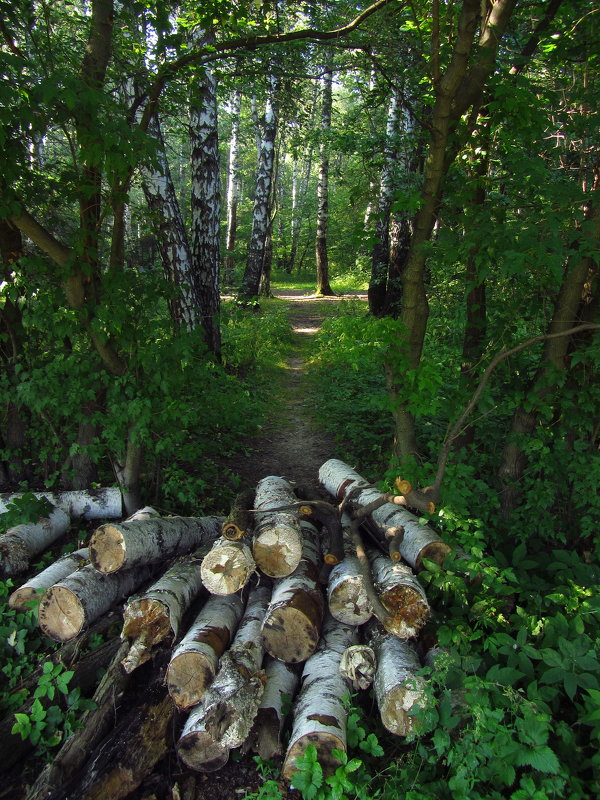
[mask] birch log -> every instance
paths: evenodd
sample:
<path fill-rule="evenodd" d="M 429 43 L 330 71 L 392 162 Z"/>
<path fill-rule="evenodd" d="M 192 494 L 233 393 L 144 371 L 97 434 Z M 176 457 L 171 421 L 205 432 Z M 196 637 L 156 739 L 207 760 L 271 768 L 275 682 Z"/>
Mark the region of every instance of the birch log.
<path fill-rule="evenodd" d="M 151 577 L 151 567 L 139 567 L 134 570 L 124 570 L 116 574 L 108 575 L 98 572 L 92 564 L 88 564 L 57 583 L 45 592 L 40 602 L 38 613 L 40 627 L 44 634 L 57 641 L 67 641 L 76 636 L 88 625 L 97 619 L 117 602 L 130 594 Z"/>
<path fill-rule="evenodd" d="M 342 562 L 334 566 L 330 574 L 327 589 L 328 606 L 331 614 L 334 618 L 343 623 L 353 625 L 362 625 L 370 619 L 373 613 L 372 607 L 365 590 L 359 563 L 357 557 L 351 554 L 347 554 Z"/>
<path fill-rule="evenodd" d="M 64 511 L 71 518 L 81 518 L 89 520 L 108 519 L 120 519 L 123 515 L 122 499 L 118 486 L 93 490 L 76 490 L 57 493 L 43 492 L 33 492 L 37 498 L 47 498 L 50 503 Z M 22 493 L 0 494 L 0 513 L 7 511 L 7 506 L 15 499 L 22 496 Z"/>
<path fill-rule="evenodd" d="M 188 718 L 176 747 L 178 756 L 185 765 L 191 769 L 203 772 L 212 772 L 221 769 L 227 762 L 229 758 L 230 748 L 216 741 L 211 734 L 207 731 L 204 716 L 204 704 L 200 703 L 193 708 Z"/>
<path fill-rule="evenodd" d="M 217 671 L 219 659 L 226 650 L 235 633 L 243 612 L 244 605 L 239 595 L 231 595 L 224 597 L 214 596 L 210 597 L 173 653 L 167 671 L 166 679 L 169 693 L 179 709 L 186 709 L 200 702 L 206 688 L 212 681 Z"/>
<path fill-rule="evenodd" d="M 9 607 L 21 612 L 25 611 L 30 608 L 34 600 L 56 583 L 62 580 L 89 562 L 89 548 L 82 548 L 72 553 L 65 554 L 35 576 L 16 589 L 9 597 Z"/>
<path fill-rule="evenodd" d="M 241 541 L 232 541 L 221 537 L 215 541 L 211 550 L 203 560 L 201 568 L 202 580 L 207 590 L 213 594 L 222 595 L 234 594 L 246 585 L 255 571 L 256 566 L 250 547 Z"/>
<path fill-rule="evenodd" d="M 411 646 L 386 632 L 379 626 L 373 626 L 370 635 L 370 643 L 376 655 L 378 664 L 373 686 L 383 725 L 392 733 L 401 736 L 406 736 L 415 728 L 416 720 L 410 713 L 425 704 L 424 680 L 415 674 L 421 667 L 416 653 Z"/>
<path fill-rule="evenodd" d="M 282 477 L 270 476 L 262 479 L 257 486 L 255 500 L 255 507 L 260 513 L 256 513 L 253 548 L 254 558 L 259 569 L 269 577 L 284 577 L 292 573 L 299 563 L 302 555 L 302 535 L 297 512 L 271 510 L 297 503 L 297 499 L 288 483 Z"/>
<path fill-rule="evenodd" d="M 235 496 L 230 512 L 222 525 L 222 534 L 224 538 L 233 541 L 237 541 L 247 536 L 251 533 L 253 526 L 252 514 L 250 512 L 254 505 L 255 499 L 255 489 L 247 489 Z"/>
<path fill-rule="evenodd" d="M 362 644 L 352 645 L 343 652 L 340 664 L 340 673 L 350 681 L 354 690 L 366 689 L 372 684 L 376 669 L 376 659 L 374 651 L 370 646 Z"/>
<path fill-rule="evenodd" d="M 322 591 L 318 581 L 321 555 L 318 530 L 310 523 L 302 520 L 301 527 L 304 537 L 302 558 L 292 574 L 276 581 L 273 590 L 273 594 L 262 625 L 262 638 L 265 649 L 270 655 L 282 661 L 293 663 L 305 661 L 315 650 L 318 642 L 323 616 L 324 604 Z"/>
<path fill-rule="evenodd" d="M 281 736 L 287 715 L 291 709 L 291 705 L 299 682 L 299 675 L 296 668 L 291 665 L 267 656 L 265 667 L 266 682 L 264 691 L 252 732 L 249 738 L 250 746 L 264 760 L 282 756 L 282 745 Z"/>
<path fill-rule="evenodd" d="M 138 565 L 160 561 L 189 552 L 208 542 L 214 541 L 219 535 L 223 518 L 217 517 L 188 518 L 182 517 L 169 517 L 167 518 L 153 518 L 120 523 L 111 523 L 100 526 L 92 535 L 89 545 L 91 562 L 96 569 L 104 573 L 112 573 L 122 569 L 129 569 Z"/>
<path fill-rule="evenodd" d="M 429 618 L 430 610 L 425 592 L 410 568 L 403 564 L 392 562 L 387 556 L 370 549 L 368 553 L 376 589 L 383 605 L 390 615 L 387 619 L 385 625 L 389 632 L 403 639 L 415 636 Z"/>
<path fill-rule="evenodd" d="M 398 545 L 401 556 L 410 566 L 419 570 L 425 557 L 440 564 L 451 549 L 446 543 L 442 542 L 429 525 L 420 523 L 417 517 L 402 507 L 402 498 L 398 498 L 398 505 L 391 502 L 383 504 L 369 515 L 370 524 L 384 539 L 392 539 L 399 528 L 403 528 L 404 534 L 402 540 Z M 345 463 L 336 459 L 331 459 L 322 465 L 319 471 L 319 480 L 326 490 L 340 502 L 352 491 L 352 501 L 362 507 L 382 497 L 382 493 L 373 488 L 357 488 L 367 486 L 365 479 Z"/>
<path fill-rule="evenodd" d="M 347 712 L 342 699 L 349 693 L 349 683 L 339 672 L 340 660 L 345 649 L 356 643 L 357 627 L 345 625 L 328 616 L 324 625 L 322 637 L 317 650 L 304 664 L 301 689 L 295 705 L 293 727 L 288 748 L 282 768 L 282 777 L 289 781 L 297 768 L 295 763 L 310 743 L 315 745 L 320 763 L 326 772 L 331 772 L 340 764 L 333 754 L 333 750 L 346 751 L 346 730 Z"/>
<path fill-rule="evenodd" d="M 178 561 L 142 594 L 128 600 L 124 610 L 124 621 L 121 637 L 133 640 L 129 651 L 122 663 L 125 672 L 129 673 L 148 660 L 154 647 L 169 636 L 177 637 L 183 615 L 202 588 L 202 581 L 200 571 L 201 559 L 190 556 Z"/>
<path fill-rule="evenodd" d="M 23 572 L 28 568 L 31 558 L 46 549 L 55 541 L 62 536 L 69 526 L 70 518 L 62 509 L 54 507 L 47 518 L 42 518 L 38 522 L 21 524 L 9 529 L 6 533 L 0 536 L 0 576 L 6 577 Z"/>

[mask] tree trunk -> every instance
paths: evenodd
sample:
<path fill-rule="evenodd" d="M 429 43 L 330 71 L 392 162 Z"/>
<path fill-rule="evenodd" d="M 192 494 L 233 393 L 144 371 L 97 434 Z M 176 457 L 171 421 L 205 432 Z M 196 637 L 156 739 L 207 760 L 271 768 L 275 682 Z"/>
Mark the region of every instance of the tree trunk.
<path fill-rule="evenodd" d="M 89 548 L 82 548 L 74 552 L 66 554 L 45 569 L 12 592 L 9 598 L 9 607 L 17 611 L 23 612 L 33 607 L 40 596 L 44 592 L 56 583 L 64 579 L 83 566 L 89 563 Z"/>
<path fill-rule="evenodd" d="M 256 566 L 250 547 L 242 541 L 230 541 L 224 538 L 219 538 L 215 542 L 211 550 L 203 560 L 201 568 L 202 581 L 207 590 L 213 594 L 220 595 L 229 595 L 239 591 L 246 585 L 254 573 Z"/>
<path fill-rule="evenodd" d="M 424 591 L 409 567 L 399 563 L 393 563 L 388 557 L 370 549 L 369 557 L 375 584 L 382 604 L 388 610 L 390 615 L 385 626 L 389 632 L 402 639 L 414 637 L 427 621 L 430 615 L 430 608 Z"/>
<path fill-rule="evenodd" d="M 282 735 L 285 722 L 290 710 L 290 703 L 296 692 L 299 681 L 298 671 L 291 665 L 267 656 L 265 669 L 266 679 L 264 693 L 257 714 L 255 722 L 247 743 L 263 760 L 280 757 L 282 753 Z"/>
<path fill-rule="evenodd" d="M 11 528 L 4 534 L 0 536 L 0 574 L 5 577 L 17 574 L 26 570 L 32 557 L 45 550 L 55 541 L 61 537 L 70 525 L 70 517 L 62 510 L 55 507 L 48 516 L 35 523 L 25 523 Z"/>
<path fill-rule="evenodd" d="M 330 296 L 334 295 L 329 282 L 328 246 L 327 244 L 329 208 L 329 138 L 331 126 L 332 106 L 332 84 L 333 80 L 332 57 L 329 55 L 321 81 L 322 91 L 321 118 L 321 140 L 319 150 L 319 174 L 317 190 L 317 220 L 316 243 L 316 294 L 320 296 Z"/>
<path fill-rule="evenodd" d="M 234 256 L 237 228 L 237 210 L 241 187 L 239 175 L 239 139 L 241 115 L 241 93 L 239 89 L 234 89 L 231 101 L 232 125 L 230 141 L 227 189 L 227 218 L 226 251 L 224 270 L 224 278 L 227 283 L 233 283 L 234 267 Z"/>
<path fill-rule="evenodd" d="M 295 503 L 297 499 L 288 483 L 282 477 L 270 476 L 262 479 L 256 488 L 255 507 L 260 513 L 256 513 L 253 548 L 254 558 L 259 569 L 270 577 L 284 577 L 292 573 L 299 564 L 302 553 L 302 534 L 297 513 L 290 511 L 276 511 L 272 510 Z"/>
<path fill-rule="evenodd" d="M 340 764 L 332 750 L 346 751 L 346 730 L 347 712 L 344 701 L 349 691 L 349 682 L 338 673 L 341 657 L 346 648 L 356 643 L 357 629 L 352 626 L 346 626 L 327 616 L 318 649 L 305 663 L 302 678 L 301 690 L 295 704 L 293 726 L 289 744 L 282 768 L 282 777 L 289 781 L 297 769 L 295 762 L 302 755 L 309 744 L 315 744 L 319 761 L 325 772 L 332 772 Z"/>
<path fill-rule="evenodd" d="M 158 562 L 189 552 L 216 539 L 220 532 L 222 518 L 218 517 L 187 518 L 183 517 L 169 517 L 118 523 L 110 523 L 100 526 L 91 537 L 89 545 L 91 562 L 97 570 L 103 573 L 112 573 L 122 569 L 128 569 L 142 564 Z"/>
<path fill-rule="evenodd" d="M 323 618 L 324 606 L 322 590 L 318 583 L 321 561 L 319 534 L 317 530 L 311 523 L 302 521 L 303 543 L 302 557 L 298 566 L 289 576 L 277 580 L 274 585 L 272 597 L 262 625 L 262 638 L 265 649 L 271 656 L 287 663 L 296 663 L 304 661 L 313 653 L 317 645 Z"/>
<path fill-rule="evenodd" d="M 37 498 L 45 498 L 56 507 L 61 509 L 72 518 L 82 518 L 88 520 L 111 519 L 120 519 L 123 515 L 123 509 L 121 499 L 121 494 L 118 488 L 91 489 L 83 491 L 68 491 L 56 493 L 50 492 L 33 492 Z M 14 500 L 22 497 L 22 493 L 2 493 L 0 497 L 0 514 L 8 510 L 7 506 Z"/>
<path fill-rule="evenodd" d="M 244 605 L 239 595 L 231 595 L 224 597 L 214 596 L 210 597 L 173 653 L 167 672 L 166 681 L 170 695 L 178 708 L 185 709 L 199 703 L 207 687 L 212 681 L 217 671 L 219 659 L 229 646 L 243 613 Z"/>
<path fill-rule="evenodd" d="M 125 605 L 121 637 L 131 640 L 131 646 L 128 654 L 122 665 L 124 670 L 129 673 L 145 662 L 151 657 L 153 648 L 169 636 L 177 637 L 183 615 L 202 589 L 200 566 L 201 559 L 193 556 L 188 556 L 178 561 L 142 594 L 130 598 Z"/>

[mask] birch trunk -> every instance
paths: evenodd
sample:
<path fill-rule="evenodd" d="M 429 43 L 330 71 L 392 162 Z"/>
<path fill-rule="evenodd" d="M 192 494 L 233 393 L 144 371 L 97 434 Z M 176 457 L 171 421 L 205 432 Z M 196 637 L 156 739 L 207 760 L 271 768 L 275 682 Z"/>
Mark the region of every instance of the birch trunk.
<path fill-rule="evenodd" d="M 169 693 L 178 708 L 185 709 L 199 703 L 207 687 L 213 680 L 218 668 L 218 662 L 233 638 L 243 612 L 244 606 L 239 594 L 225 597 L 212 596 L 208 600 L 173 653 L 167 671 L 166 680 Z"/>
<path fill-rule="evenodd" d="M 430 616 L 430 610 L 425 593 L 417 579 L 408 567 L 402 564 L 393 562 L 387 557 L 371 549 L 368 554 L 375 584 L 382 604 L 388 610 L 390 615 L 385 624 L 386 629 L 399 638 L 406 639 L 417 635 Z"/>
<path fill-rule="evenodd" d="M 53 586 L 45 592 L 40 602 L 38 613 L 40 628 L 44 634 L 57 641 L 67 641 L 75 637 L 87 626 L 97 619 L 121 599 L 127 596 L 151 577 L 151 569 L 147 567 L 139 567 L 134 570 L 124 570 L 109 576 L 98 571 L 89 563 Z"/>
<path fill-rule="evenodd" d="M 371 513 L 369 525 L 384 539 L 392 538 L 395 528 L 404 527 L 404 537 L 398 548 L 402 557 L 413 568 L 419 570 L 425 557 L 440 564 L 451 549 L 446 543 L 442 542 L 429 525 L 420 523 L 418 518 L 410 512 L 395 503 L 386 503 Z M 366 480 L 344 462 L 335 459 L 331 459 L 320 467 L 319 479 L 326 490 L 340 502 L 352 491 L 352 501 L 360 506 L 365 506 L 381 497 L 382 493 L 375 489 L 370 488 L 358 489 L 357 487 L 369 485 Z"/>
<path fill-rule="evenodd" d="M 177 637 L 183 615 L 202 588 L 202 582 L 200 570 L 200 559 L 191 556 L 177 562 L 148 589 L 140 595 L 129 598 L 125 607 L 121 638 L 132 640 L 129 653 L 122 663 L 125 672 L 129 673 L 148 660 L 151 656 L 153 648 L 169 636 Z"/>
<path fill-rule="evenodd" d="M 330 134 L 332 110 L 332 86 L 333 80 L 332 59 L 330 54 L 325 69 L 325 73 L 321 80 L 322 95 L 321 116 L 321 140 L 319 150 L 319 173 L 317 191 L 317 219 L 316 242 L 316 294 L 330 296 L 335 295 L 330 285 L 327 242 L 329 214 L 329 143 L 328 139 Z"/>
<path fill-rule="evenodd" d="M 295 668 L 279 660 L 267 657 L 265 670 L 266 678 L 264 693 L 257 714 L 256 720 L 251 734 L 249 738 L 251 748 L 264 760 L 275 758 L 282 755 L 282 733 L 287 716 L 299 682 L 299 676 Z"/>
<path fill-rule="evenodd" d="M 109 524 L 99 527 L 92 536 L 89 545 L 91 562 L 99 572 L 108 573 L 166 559 L 189 552 L 204 544 L 214 541 L 219 536 L 222 518 L 216 517 L 188 518 L 182 517 L 170 517 Z"/>
<path fill-rule="evenodd" d="M 87 520 L 110 519 L 120 519 L 123 515 L 123 510 L 120 490 L 115 487 L 111 488 L 66 491 L 57 493 L 47 492 L 33 492 L 37 498 L 45 498 L 53 505 L 61 509 L 72 518 L 82 518 Z M 22 493 L 5 493 L 0 495 L 0 514 L 8 510 L 7 505 L 17 498 L 22 497 Z"/>
<path fill-rule="evenodd" d="M 346 648 L 356 643 L 356 627 L 346 626 L 329 616 L 325 623 L 318 649 L 306 662 L 303 670 L 301 689 L 295 705 L 293 727 L 288 748 L 282 768 L 282 777 L 289 781 L 297 768 L 294 761 L 302 755 L 309 744 L 315 745 L 320 763 L 326 772 L 332 772 L 340 763 L 333 755 L 333 750 L 346 751 L 346 731 L 347 713 L 343 700 L 349 692 L 349 683 L 339 672 L 341 657 Z"/>
<path fill-rule="evenodd" d="M 24 571 L 28 568 L 31 558 L 44 550 L 63 535 L 70 525 L 70 517 L 62 510 L 55 507 L 46 518 L 41 519 L 35 523 L 25 523 L 11 528 L 0 537 L 0 573 L 4 578 Z"/>
<path fill-rule="evenodd" d="M 225 280 L 229 283 L 233 281 L 234 265 L 234 253 L 236 241 L 237 225 L 237 210 L 241 188 L 239 174 L 239 138 L 241 114 L 241 90 L 235 89 L 231 100 L 232 124 L 229 152 L 229 161 L 227 187 L 227 217 L 226 250 L 224 269 Z"/>
<path fill-rule="evenodd" d="M 255 571 L 256 566 L 250 547 L 243 542 L 233 541 L 220 537 L 214 544 L 211 550 L 203 560 L 201 568 L 202 581 L 207 590 L 213 594 L 220 595 L 228 595 L 233 594 L 242 589 L 248 582 Z"/>
<path fill-rule="evenodd" d="M 386 632 L 382 631 L 378 626 L 374 626 L 370 638 L 370 642 L 376 655 L 378 664 L 373 687 L 382 722 L 388 731 L 399 736 L 406 736 L 415 728 L 416 720 L 408 713 L 425 704 L 424 683 L 416 674 L 421 667 L 416 653 L 411 646 Z"/>
<path fill-rule="evenodd" d="M 255 517 L 255 524 L 253 548 L 253 554 L 257 565 L 262 572 L 271 577 L 284 577 L 292 573 L 299 564 L 302 553 L 302 534 L 297 513 L 290 511 L 276 511 L 270 510 L 296 503 L 297 499 L 288 483 L 282 477 L 268 476 L 260 481 L 256 489 L 255 507 L 258 512 Z"/>
<path fill-rule="evenodd" d="M 89 548 L 82 548 L 72 553 L 66 554 L 15 590 L 9 597 L 9 607 L 20 612 L 28 610 L 36 599 L 44 592 L 56 583 L 62 580 L 83 566 L 89 563 Z"/>
<path fill-rule="evenodd" d="M 276 581 L 273 590 L 273 594 L 262 625 L 262 638 L 265 649 L 271 656 L 287 663 L 296 663 L 304 661 L 316 650 L 323 618 L 324 606 L 322 590 L 318 583 L 321 560 L 321 555 L 318 530 L 310 523 L 302 520 L 301 525 L 304 537 L 302 557 L 298 566 L 292 574 Z"/>

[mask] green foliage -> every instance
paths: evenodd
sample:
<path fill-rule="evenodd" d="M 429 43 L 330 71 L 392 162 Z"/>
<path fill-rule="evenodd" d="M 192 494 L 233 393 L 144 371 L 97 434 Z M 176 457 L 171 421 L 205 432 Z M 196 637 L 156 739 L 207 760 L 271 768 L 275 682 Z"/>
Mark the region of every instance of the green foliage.
<path fill-rule="evenodd" d="M 37 522 L 42 518 L 47 517 L 52 508 L 51 503 L 44 497 L 37 498 L 32 492 L 24 492 L 21 496 L 15 497 L 11 502 L 7 504 L 7 509 L 4 513 L 0 514 L 0 533 L 4 532 L 13 527 L 19 524 Z"/>

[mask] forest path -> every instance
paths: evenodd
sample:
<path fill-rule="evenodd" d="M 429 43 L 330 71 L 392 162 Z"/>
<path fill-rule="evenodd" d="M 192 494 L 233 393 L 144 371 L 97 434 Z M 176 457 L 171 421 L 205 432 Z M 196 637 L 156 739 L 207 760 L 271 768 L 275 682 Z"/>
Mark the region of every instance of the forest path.
<path fill-rule="evenodd" d="M 281 408 L 278 402 L 275 407 L 273 418 L 265 422 L 263 433 L 247 444 L 250 454 L 237 468 L 244 485 L 253 486 L 262 478 L 268 475 L 278 475 L 290 480 L 293 484 L 313 488 L 318 485 L 318 472 L 321 465 L 330 458 L 335 456 L 335 444 L 333 438 L 320 431 L 310 411 L 310 393 L 306 371 L 306 360 L 311 338 L 315 335 L 330 312 L 332 303 L 337 305 L 342 299 L 357 298 L 366 299 L 365 293 L 330 297 L 319 297 L 304 294 L 301 290 L 276 289 L 273 294 L 289 306 L 290 323 L 294 334 L 294 344 L 285 366 L 279 389 L 282 395 Z"/>

